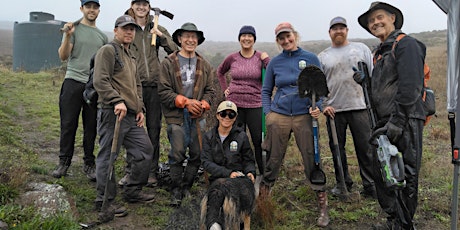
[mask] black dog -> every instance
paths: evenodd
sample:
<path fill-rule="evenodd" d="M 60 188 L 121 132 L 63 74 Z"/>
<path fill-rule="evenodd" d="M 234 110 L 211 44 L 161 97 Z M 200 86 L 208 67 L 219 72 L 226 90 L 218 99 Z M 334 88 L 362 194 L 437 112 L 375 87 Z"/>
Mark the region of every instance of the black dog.
<path fill-rule="evenodd" d="M 243 177 L 231 178 L 220 178 L 214 181 L 209 188 L 201 203 L 201 214 L 200 229 L 203 230 L 208 229 L 215 230 L 219 230 L 223 229 L 228 230 L 239 230 L 242 222 L 244 223 L 244 230 L 250 230 L 250 217 L 254 210 L 256 197 L 254 185 L 248 177 L 242 176 Z"/>

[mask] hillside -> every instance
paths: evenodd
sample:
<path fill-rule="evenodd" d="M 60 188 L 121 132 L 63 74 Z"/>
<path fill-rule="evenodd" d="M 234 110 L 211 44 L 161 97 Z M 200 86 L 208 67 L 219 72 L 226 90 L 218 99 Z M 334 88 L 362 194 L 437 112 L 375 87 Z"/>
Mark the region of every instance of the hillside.
<path fill-rule="evenodd" d="M 207 41 L 198 47 L 198 51 L 208 59 L 214 67 L 217 67 L 227 55 L 240 49 L 239 42 L 223 42 Z M 13 53 L 13 31 L 10 29 L 3 29 L 0 26 L 0 64 L 8 66 L 12 64 L 5 60 L 4 56 L 9 56 L 8 60 L 10 60 Z M 423 32 L 414 34 L 410 34 L 423 42 L 428 46 L 446 46 L 447 42 L 447 30 L 437 30 L 435 31 Z M 305 41 L 301 42 L 301 47 L 315 53 L 319 53 L 330 45 L 330 41 L 326 40 L 318 40 L 316 41 Z M 274 42 L 256 42 L 255 47 L 258 50 L 265 51 L 272 57 L 280 52 Z M 380 42 L 376 39 L 350 39 L 353 41 L 357 41 L 365 43 L 370 47 L 376 46 Z M 113 32 L 106 32 L 110 40 L 113 36 Z M 166 54 L 162 52 L 160 55 L 164 56 Z"/>

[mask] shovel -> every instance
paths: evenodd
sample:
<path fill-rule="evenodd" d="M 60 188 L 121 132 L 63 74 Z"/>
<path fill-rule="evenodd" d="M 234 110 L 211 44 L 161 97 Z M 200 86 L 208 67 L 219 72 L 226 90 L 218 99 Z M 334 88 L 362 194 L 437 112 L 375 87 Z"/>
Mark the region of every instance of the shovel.
<path fill-rule="evenodd" d="M 328 121 L 330 125 L 331 133 L 335 151 L 331 154 L 336 158 L 337 164 L 337 169 L 339 172 L 340 182 L 338 185 L 341 192 L 341 194 L 337 195 L 341 200 L 347 201 L 360 200 L 360 194 L 358 193 L 350 193 L 347 188 L 345 182 L 343 167 L 341 159 L 340 151 L 338 143 L 337 133 L 334 118 L 327 117 Z"/>
<path fill-rule="evenodd" d="M 309 65 L 304 68 L 299 75 L 298 80 L 298 85 L 299 97 L 303 98 L 308 97 L 311 99 L 312 106 L 312 110 L 316 110 L 316 102 L 317 97 L 325 96 L 329 93 L 327 86 L 326 78 L 324 74 L 321 69 L 313 65 Z M 319 130 L 318 123 L 317 119 L 312 117 L 312 121 L 314 144 L 314 156 L 315 166 L 309 177 L 311 183 L 317 185 L 322 185 L 326 184 L 326 176 L 321 168 L 320 163 L 319 136 Z"/>

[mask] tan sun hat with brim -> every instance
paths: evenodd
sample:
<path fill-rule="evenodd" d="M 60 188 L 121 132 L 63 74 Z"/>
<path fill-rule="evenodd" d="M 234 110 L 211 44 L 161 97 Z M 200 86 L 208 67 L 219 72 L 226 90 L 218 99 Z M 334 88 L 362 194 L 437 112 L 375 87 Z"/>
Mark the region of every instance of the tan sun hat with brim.
<path fill-rule="evenodd" d="M 364 13 L 360 16 L 359 15 L 358 21 L 361 26 L 370 33 L 372 34 L 368 27 L 368 18 L 369 14 L 376 10 L 381 9 L 382 9 L 390 13 L 395 15 L 395 21 L 394 23 L 395 29 L 401 29 L 403 24 L 404 19 L 403 16 L 402 12 L 397 8 L 389 4 L 381 2 L 373 2 L 370 7 L 369 10 Z"/>
<path fill-rule="evenodd" d="M 203 32 L 198 30 L 195 24 L 191 23 L 192 22 L 187 22 L 182 25 L 180 29 L 178 29 L 173 33 L 172 37 L 174 42 L 180 47 L 182 46 L 178 40 L 178 36 L 180 36 L 184 31 L 191 32 L 196 32 L 198 37 L 198 45 L 205 41 L 205 36 L 204 38 Z"/>

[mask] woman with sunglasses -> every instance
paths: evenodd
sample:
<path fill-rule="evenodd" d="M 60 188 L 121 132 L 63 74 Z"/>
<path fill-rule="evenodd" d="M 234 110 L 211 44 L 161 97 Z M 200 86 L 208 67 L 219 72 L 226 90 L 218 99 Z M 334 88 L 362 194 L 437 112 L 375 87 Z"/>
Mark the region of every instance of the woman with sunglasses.
<path fill-rule="evenodd" d="M 230 101 L 224 101 L 219 104 L 216 116 L 219 124 L 214 128 L 205 133 L 203 137 L 203 148 L 201 158 L 204 169 L 211 174 L 209 179 L 211 183 L 219 178 L 235 178 L 243 174 L 249 177 L 254 182 L 256 173 L 255 172 L 255 161 L 253 152 L 247 135 L 240 126 L 234 125 L 238 113 L 236 104 Z"/>

